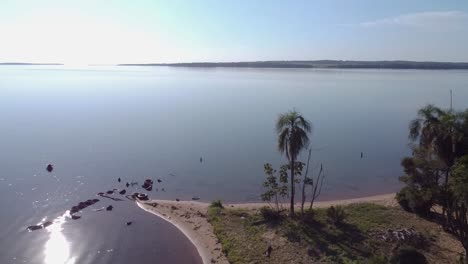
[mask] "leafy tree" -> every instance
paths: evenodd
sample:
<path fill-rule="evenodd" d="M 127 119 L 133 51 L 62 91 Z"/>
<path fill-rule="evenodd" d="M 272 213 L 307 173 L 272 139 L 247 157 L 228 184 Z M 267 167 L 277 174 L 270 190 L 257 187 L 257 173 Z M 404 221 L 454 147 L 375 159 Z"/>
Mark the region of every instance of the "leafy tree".
<path fill-rule="evenodd" d="M 291 188 L 290 203 L 290 215 L 294 216 L 295 183 L 295 163 L 300 152 L 307 147 L 309 140 L 308 133 L 311 133 L 311 123 L 303 117 L 298 111 L 289 111 L 289 112 L 279 115 L 276 125 L 276 129 L 278 134 L 278 148 L 280 152 L 285 154 L 289 162 L 290 174 L 290 184 Z"/>
<path fill-rule="evenodd" d="M 452 168 L 457 158 L 462 156 L 468 154 L 468 109 L 464 112 L 456 112 L 452 110 L 444 110 L 433 105 L 429 104 L 418 111 L 418 117 L 409 123 L 409 138 L 425 151 L 426 155 L 425 159 L 436 159 L 440 160 L 438 167 L 438 171 L 444 175 L 443 187 L 439 199 L 444 199 L 438 202 L 442 206 L 444 213 L 448 204 L 448 195 L 444 195 L 443 192 L 447 192 L 447 186 Z"/>
<path fill-rule="evenodd" d="M 401 163 L 404 169 L 405 175 L 400 177 L 400 181 L 404 182 L 406 185 L 397 195 L 397 199 L 402 207 L 408 210 L 424 216 L 428 216 L 433 205 L 436 203 L 440 193 L 440 180 L 445 167 L 440 160 L 436 157 L 427 153 L 427 149 L 420 147 L 415 147 L 413 150 L 413 156 L 404 158 Z"/>
<path fill-rule="evenodd" d="M 267 178 L 263 184 L 266 190 L 261 196 L 262 200 L 270 202 L 274 200 L 276 212 L 280 212 L 280 199 L 286 197 L 288 193 L 287 182 L 288 182 L 287 177 L 287 172 L 288 166 L 286 165 L 281 166 L 279 173 L 279 177 L 275 176 L 276 172 L 270 163 L 266 163 L 264 166 L 264 170 Z"/>
<path fill-rule="evenodd" d="M 407 185 L 397 194 L 397 199 L 404 208 L 409 209 L 419 214 L 428 215 L 434 204 L 442 207 L 442 215 L 444 229 L 449 231 L 459 239 L 465 250 L 465 256 L 468 250 L 468 141 L 468 110 L 461 112 L 441 109 L 432 105 L 429 105 L 418 111 L 418 117 L 410 123 L 410 138 L 413 142 L 413 155 L 402 160 L 405 175 L 399 179 Z"/>

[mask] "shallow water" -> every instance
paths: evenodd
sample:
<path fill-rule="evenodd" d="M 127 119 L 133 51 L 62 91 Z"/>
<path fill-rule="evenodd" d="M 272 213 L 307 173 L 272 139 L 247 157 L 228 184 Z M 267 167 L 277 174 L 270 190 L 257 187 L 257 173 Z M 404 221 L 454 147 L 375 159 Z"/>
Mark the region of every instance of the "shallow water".
<path fill-rule="evenodd" d="M 327 173 L 322 199 L 344 198 L 392 192 L 399 188 L 398 176 L 403 174 L 398 162 L 408 153 L 407 127 L 409 120 L 415 117 L 416 110 L 428 102 L 448 107 L 450 88 L 454 91 L 454 106 L 459 109 L 468 107 L 468 71 L 247 69 L 207 69 L 131 67 L 105 67 L 71 68 L 59 66 L 1 66 L 0 71 L 0 199 L 0 263 L 64 263 L 67 258 L 72 263 L 128 263 L 136 259 L 141 263 L 178 263 L 199 263 L 195 249 L 174 227 L 138 208 L 130 201 L 117 202 L 104 198 L 97 204 L 83 210 L 80 220 L 65 219 L 61 225 L 61 216 L 80 201 L 96 198 L 95 193 L 115 188 L 123 188 L 126 181 L 142 181 L 147 178 L 162 180 L 149 195 L 154 198 L 187 199 L 199 195 L 204 202 L 218 198 L 234 202 L 257 201 L 263 178 L 263 164 L 270 161 L 276 168 L 286 160 L 276 150 L 274 124 L 279 113 L 295 108 L 313 122 L 312 149 L 314 166 L 323 163 Z M 44 220 L 56 219 L 56 223 L 46 230 L 27 232 L 26 227 Z M 91 210 L 112 204 L 115 208 L 112 212 Z M 55 165 L 54 172 L 48 173 L 45 169 L 47 162 Z M 126 226 L 125 221 L 133 221 L 132 226 Z M 124 183 L 116 183 L 119 176 Z"/>

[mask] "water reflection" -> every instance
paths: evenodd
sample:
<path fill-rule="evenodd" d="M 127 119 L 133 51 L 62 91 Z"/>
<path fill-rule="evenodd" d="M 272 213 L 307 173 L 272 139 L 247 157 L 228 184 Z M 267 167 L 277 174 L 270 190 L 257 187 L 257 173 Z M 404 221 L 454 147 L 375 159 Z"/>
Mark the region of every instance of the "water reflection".
<path fill-rule="evenodd" d="M 51 226 L 47 227 L 47 229 L 50 234 L 49 238 L 45 245 L 44 252 L 45 257 L 44 262 L 46 264 L 74 264 L 76 260 L 76 257 L 71 257 L 71 251 L 69 243 L 62 232 L 63 230 L 63 225 L 65 222 L 67 217 L 70 217 L 69 211 L 66 211 L 63 215 L 56 218 Z"/>

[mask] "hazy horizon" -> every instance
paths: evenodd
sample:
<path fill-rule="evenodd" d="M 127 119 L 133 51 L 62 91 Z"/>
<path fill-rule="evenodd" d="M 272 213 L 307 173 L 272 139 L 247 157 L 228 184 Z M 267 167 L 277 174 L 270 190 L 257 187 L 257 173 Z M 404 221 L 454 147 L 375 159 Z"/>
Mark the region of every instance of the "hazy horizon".
<path fill-rule="evenodd" d="M 454 1 L 406 1 L 378 2 L 366 0 L 354 1 L 318 1 L 312 2 L 299 0 L 286 3 L 279 1 L 258 1 L 253 3 L 248 1 L 173 1 L 169 2 L 144 0 L 128 2 L 124 1 L 101 2 L 89 1 L 71 2 L 50 0 L 37 2 L 32 0 L 12 1 L 7 0 L 0 3 L 0 34 L 2 38 L 0 45 L 0 62 L 56 63 L 85 65 L 92 64 L 210 62 L 262 61 L 293 60 L 356 60 L 369 61 L 392 60 L 457 62 L 468 62 L 468 2 Z"/>

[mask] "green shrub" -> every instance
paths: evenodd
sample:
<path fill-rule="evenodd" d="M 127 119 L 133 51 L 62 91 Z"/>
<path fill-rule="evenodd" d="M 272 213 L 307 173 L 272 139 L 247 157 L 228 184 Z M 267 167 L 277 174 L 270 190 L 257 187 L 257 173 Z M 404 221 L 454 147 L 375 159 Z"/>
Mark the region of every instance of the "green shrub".
<path fill-rule="evenodd" d="M 396 193 L 396 197 L 395 197 L 397 201 L 402 208 L 407 211 L 412 211 L 410 207 L 409 206 L 409 201 L 406 195 L 407 189 L 410 187 L 405 187 L 400 190 L 400 191 Z"/>
<path fill-rule="evenodd" d="M 268 221 L 277 221 L 281 219 L 281 214 L 275 210 L 271 209 L 273 208 L 267 207 L 265 206 L 260 209 L 260 213 L 263 218 L 264 219 Z"/>
<path fill-rule="evenodd" d="M 410 186 L 406 186 L 397 193 L 396 198 L 398 202 L 402 207 L 404 209 L 422 216 L 428 216 L 433 205 L 432 194 L 422 192 L 422 191 Z"/>
<path fill-rule="evenodd" d="M 309 225 L 314 223 L 315 219 L 315 213 L 312 209 L 310 210 L 306 210 L 304 213 L 303 217 L 303 221 L 304 223 Z"/>
<path fill-rule="evenodd" d="M 215 200 L 211 203 L 210 207 L 215 208 L 224 208 L 222 204 L 221 200 Z"/>
<path fill-rule="evenodd" d="M 336 226 L 343 224 L 347 216 L 343 207 L 339 206 L 333 207 L 335 206 L 331 206 L 331 207 L 327 209 L 327 215 L 328 221 L 332 224 Z"/>

